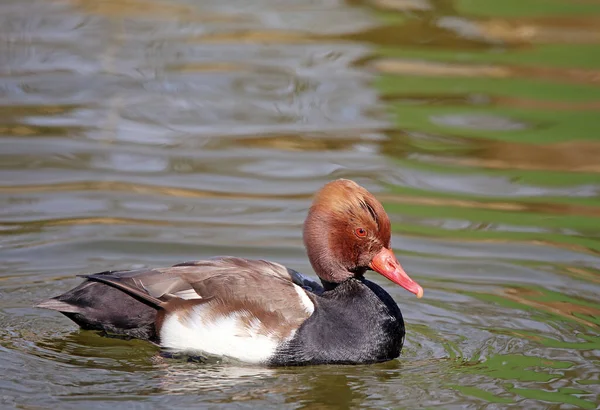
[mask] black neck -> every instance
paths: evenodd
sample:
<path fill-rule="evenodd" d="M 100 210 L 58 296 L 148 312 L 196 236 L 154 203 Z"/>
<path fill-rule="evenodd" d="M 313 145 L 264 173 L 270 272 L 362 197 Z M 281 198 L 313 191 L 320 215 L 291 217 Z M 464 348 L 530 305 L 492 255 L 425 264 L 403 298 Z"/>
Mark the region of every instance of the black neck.
<path fill-rule="evenodd" d="M 320 279 L 321 282 L 325 291 L 329 291 L 333 290 L 339 286 L 340 284 L 345 282 L 350 279 L 357 279 L 361 281 L 364 279 L 363 274 L 364 274 L 364 270 L 362 270 L 362 271 L 358 273 L 354 273 L 350 272 L 348 273 L 353 275 L 341 282 L 333 282 L 327 281 L 321 278 Z"/>
<path fill-rule="evenodd" d="M 325 291 L 330 291 L 334 289 L 338 286 L 339 286 L 339 283 L 331 282 L 329 282 L 323 279 L 321 279 L 321 282 Z"/>

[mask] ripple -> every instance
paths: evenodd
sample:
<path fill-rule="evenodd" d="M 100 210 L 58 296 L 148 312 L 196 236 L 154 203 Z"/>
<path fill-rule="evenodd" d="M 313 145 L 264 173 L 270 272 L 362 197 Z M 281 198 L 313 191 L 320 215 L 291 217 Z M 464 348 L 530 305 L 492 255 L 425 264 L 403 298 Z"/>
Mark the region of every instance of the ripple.
<path fill-rule="evenodd" d="M 339 407 L 433 407 L 452 408 L 514 405 L 529 408 L 567 405 L 593 408 L 597 375 L 600 249 L 597 232 L 599 212 L 594 116 L 598 67 L 594 57 L 595 15 L 533 18 L 497 16 L 479 18 L 475 3 L 373 1 L 359 6 L 330 2 L 229 2 L 143 1 L 114 2 L 10 0 L 0 3 L 0 52 L 6 62 L 0 69 L 0 164 L 0 351 L 6 371 L 0 405 L 13 407 L 100 408 L 229 406 L 233 403 L 260 408 Z M 59 314 L 30 307 L 80 283 L 77 273 L 160 266 L 222 254 L 274 260 L 311 275 L 302 242 L 302 225 L 314 191 L 338 176 L 355 179 L 382 199 L 394 226 L 393 246 L 406 270 L 426 288 L 421 300 L 371 272 L 367 276 L 384 287 L 401 306 L 408 331 L 401 359 L 371 366 L 267 369 L 220 363 L 197 363 L 157 356 L 157 349 L 148 343 L 108 338 L 80 330 Z M 542 10 L 551 14 L 564 5 L 558 0 Z M 510 13 L 523 12 L 525 6 L 515 4 Z"/>
<path fill-rule="evenodd" d="M 530 127 L 524 123 L 513 120 L 508 118 L 482 114 L 457 114 L 455 115 L 432 116 L 431 121 L 436 124 L 452 127 L 473 129 L 480 130 L 489 130 L 493 131 L 504 130 L 522 130 Z"/>

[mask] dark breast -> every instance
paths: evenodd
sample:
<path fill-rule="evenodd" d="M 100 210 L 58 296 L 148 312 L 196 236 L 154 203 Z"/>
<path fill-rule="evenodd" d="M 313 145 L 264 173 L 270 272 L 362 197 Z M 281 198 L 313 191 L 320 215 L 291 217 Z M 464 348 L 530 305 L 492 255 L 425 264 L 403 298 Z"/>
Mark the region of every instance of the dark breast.
<path fill-rule="evenodd" d="M 392 298 L 381 287 L 369 281 L 352 279 L 341 284 L 334 289 L 314 298 L 316 308 L 314 313 L 298 330 L 293 339 L 281 346 L 269 364 L 274 365 L 344 364 L 364 364 L 390 360 L 399 356 L 403 344 L 405 332 L 403 319 L 399 308 Z"/>

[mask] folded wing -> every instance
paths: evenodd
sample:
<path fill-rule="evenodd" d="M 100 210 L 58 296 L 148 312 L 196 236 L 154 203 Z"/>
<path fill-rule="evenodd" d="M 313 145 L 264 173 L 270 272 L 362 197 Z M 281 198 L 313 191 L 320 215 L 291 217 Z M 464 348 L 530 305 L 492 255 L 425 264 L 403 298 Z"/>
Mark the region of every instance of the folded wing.
<path fill-rule="evenodd" d="M 85 276 L 88 280 L 105 284 L 118 289 L 153 308 L 157 309 L 156 330 L 164 347 L 188 350 L 201 350 L 216 354 L 222 354 L 221 350 L 245 352 L 241 359 L 247 361 L 262 361 L 280 343 L 290 338 L 301 325 L 314 311 L 314 305 L 307 292 L 319 293 L 323 291 L 319 284 L 306 278 L 299 273 L 272 262 L 230 257 L 220 257 L 215 259 L 187 262 L 167 268 L 102 273 Z M 253 343 L 261 340 L 268 348 L 262 353 Z M 258 350 L 258 360 L 249 359 L 248 354 L 256 356 Z"/>

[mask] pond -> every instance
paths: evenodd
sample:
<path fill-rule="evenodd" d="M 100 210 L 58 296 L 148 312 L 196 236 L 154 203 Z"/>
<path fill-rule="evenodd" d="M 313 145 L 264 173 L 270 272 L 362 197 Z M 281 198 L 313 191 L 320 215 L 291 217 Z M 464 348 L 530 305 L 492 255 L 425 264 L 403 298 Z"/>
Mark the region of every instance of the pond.
<path fill-rule="evenodd" d="M 317 1 L 237 0 L 4 0 L 0 5 L 0 354 L 4 370 L 0 380 L 0 408 L 118 409 L 223 407 L 306 408 L 597 408 L 600 403 L 600 3 L 593 0 L 321 0 Z M 34 304 L 81 283 L 75 274 L 173 264 L 223 254 L 274 260 L 312 276 L 302 243 L 301 228 L 313 193 L 326 182 L 341 177 L 353 179 L 377 194 L 393 223 L 393 246 L 406 271 L 426 289 L 422 300 L 376 275 L 369 276 L 394 296 L 407 321 L 407 341 L 400 359 L 372 366 L 330 366 L 274 369 L 161 358 L 153 344 L 116 339 L 81 330 L 59 313 L 32 308 Z"/>

